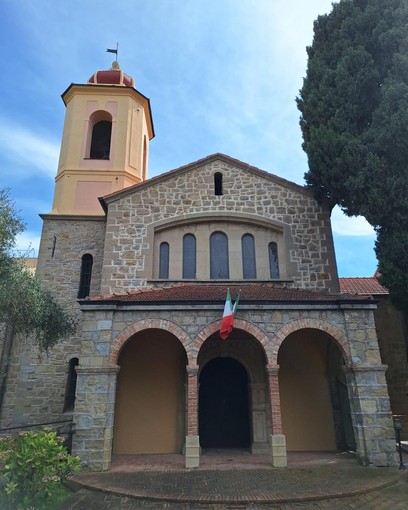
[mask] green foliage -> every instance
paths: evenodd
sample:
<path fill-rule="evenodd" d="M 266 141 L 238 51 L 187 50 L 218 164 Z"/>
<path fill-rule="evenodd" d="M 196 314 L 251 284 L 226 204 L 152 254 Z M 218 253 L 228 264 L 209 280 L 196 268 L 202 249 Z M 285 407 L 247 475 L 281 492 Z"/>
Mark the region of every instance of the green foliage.
<path fill-rule="evenodd" d="M 378 229 L 377 234 L 376 250 L 377 256 L 380 262 L 379 269 L 381 275 L 379 282 L 394 290 L 391 294 L 391 298 L 395 306 L 401 310 L 408 311 L 407 274 L 408 262 L 408 230 L 392 229 L 383 227 Z"/>
<path fill-rule="evenodd" d="M 7 322 L 12 324 L 14 331 L 33 336 L 41 351 L 46 351 L 62 338 L 74 333 L 76 328 L 76 320 L 68 314 L 55 298 L 51 292 L 43 287 L 39 278 L 31 274 L 25 267 L 22 261 L 12 258 L 9 251 L 15 244 L 15 236 L 25 228 L 16 211 L 7 190 L 0 191 L 0 322 Z"/>
<path fill-rule="evenodd" d="M 45 352 L 54 345 L 62 338 L 75 332 L 76 320 L 65 312 L 63 308 L 48 290 L 43 288 L 39 279 L 28 272 L 20 261 L 10 258 L 7 263 L 7 271 L 3 271 L 0 281 L 0 322 L 7 321 L 12 323 L 16 332 L 32 335 L 40 350 Z"/>
<path fill-rule="evenodd" d="M 341 206 L 347 215 L 362 215 L 379 231 L 376 250 L 383 273 L 383 282 L 397 301 L 404 302 L 400 290 L 408 287 L 405 253 L 394 254 L 393 250 L 401 245 L 394 238 L 408 227 L 408 2 L 404 0 L 340 0 L 327 15 L 319 16 L 314 25 L 313 45 L 307 48 L 308 58 L 307 74 L 297 102 L 301 115 L 300 121 L 303 137 L 303 147 L 308 156 L 309 170 L 304 177 L 319 201 Z M 385 228 L 387 235 L 380 233 Z"/>
<path fill-rule="evenodd" d="M 0 439 L 0 490 L 5 496 L 5 503 L 11 509 L 37 509 L 52 508 L 54 502 L 60 498 L 63 491 L 63 483 L 72 472 L 79 470 L 79 458 L 70 456 L 62 444 L 63 438 L 57 436 L 55 432 L 45 430 L 40 432 L 22 432 L 16 438 L 8 437 Z"/>
<path fill-rule="evenodd" d="M 8 254 L 10 249 L 12 249 L 15 244 L 15 237 L 24 230 L 24 224 L 15 211 L 14 205 L 9 196 L 9 189 L 0 189 L 0 276 L 1 276 L 3 264 Z"/>

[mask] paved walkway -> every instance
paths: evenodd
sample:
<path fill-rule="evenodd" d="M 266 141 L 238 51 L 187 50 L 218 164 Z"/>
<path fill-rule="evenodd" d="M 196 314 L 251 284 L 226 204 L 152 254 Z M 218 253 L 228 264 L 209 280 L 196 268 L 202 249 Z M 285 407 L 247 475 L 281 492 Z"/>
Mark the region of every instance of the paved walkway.
<path fill-rule="evenodd" d="M 184 457 L 176 455 L 117 456 L 114 460 L 111 471 L 104 473 L 84 473 L 76 476 L 74 480 L 80 490 L 63 506 L 63 510 L 85 509 L 90 510 L 117 509 L 132 510 L 137 509 L 200 510 L 276 509 L 287 510 L 297 509 L 354 510 L 408 510 L 408 472 L 392 468 L 359 467 L 352 455 L 316 454 L 289 454 L 289 467 L 285 469 L 272 469 L 266 456 L 254 456 L 240 452 L 223 451 L 204 453 L 198 470 L 184 470 Z"/>

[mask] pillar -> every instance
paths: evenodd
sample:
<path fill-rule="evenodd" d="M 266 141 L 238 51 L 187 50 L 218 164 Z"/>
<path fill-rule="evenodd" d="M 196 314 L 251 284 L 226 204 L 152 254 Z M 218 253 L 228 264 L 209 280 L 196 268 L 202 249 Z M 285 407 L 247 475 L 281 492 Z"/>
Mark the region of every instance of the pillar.
<path fill-rule="evenodd" d="M 287 467 L 287 462 L 286 439 L 282 432 L 281 408 L 280 404 L 279 381 L 278 376 L 279 370 L 279 366 L 267 366 L 269 381 L 269 392 L 271 412 L 271 425 L 272 433 L 270 438 L 271 446 L 271 462 L 274 467 Z"/>
<path fill-rule="evenodd" d="M 356 444 L 356 450 L 358 460 L 362 465 L 389 466 L 398 466 L 398 461 L 395 444 L 395 434 L 385 377 L 386 365 L 355 365 L 345 369 L 350 402 L 351 414 Z"/>
<path fill-rule="evenodd" d="M 198 366 L 186 366 L 187 376 L 187 431 L 185 447 L 185 468 L 195 468 L 199 467 L 200 453 L 200 447 L 198 431 Z"/>
<path fill-rule="evenodd" d="M 81 458 L 81 463 L 84 469 L 96 471 L 101 471 L 109 469 L 111 460 L 115 403 L 117 375 L 119 371 L 119 366 L 96 368 L 77 366 L 77 378 L 75 406 L 73 421 L 76 427 L 76 431 L 73 437 L 73 453 Z"/>
<path fill-rule="evenodd" d="M 267 392 L 265 383 L 251 383 L 249 387 L 251 398 L 252 435 L 251 453 L 256 454 L 269 452 L 270 445 L 269 444 L 267 430 L 267 418 L 266 405 L 267 401 L 266 396 Z"/>

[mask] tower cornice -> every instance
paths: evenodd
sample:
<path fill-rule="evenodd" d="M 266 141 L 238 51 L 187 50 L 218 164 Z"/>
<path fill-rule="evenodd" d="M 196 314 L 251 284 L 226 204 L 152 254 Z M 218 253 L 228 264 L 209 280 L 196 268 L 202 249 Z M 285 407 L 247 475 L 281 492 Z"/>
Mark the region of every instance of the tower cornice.
<path fill-rule="evenodd" d="M 135 88 L 112 85 L 94 84 L 79 84 L 71 83 L 71 85 L 63 92 L 61 96 L 66 107 L 73 97 L 78 94 L 83 95 L 95 96 L 97 92 L 106 96 L 121 96 L 119 97 L 127 96 L 134 100 L 138 101 L 143 107 L 145 111 L 149 136 L 149 140 L 153 139 L 155 135 L 152 115 L 150 103 L 150 100 Z"/>

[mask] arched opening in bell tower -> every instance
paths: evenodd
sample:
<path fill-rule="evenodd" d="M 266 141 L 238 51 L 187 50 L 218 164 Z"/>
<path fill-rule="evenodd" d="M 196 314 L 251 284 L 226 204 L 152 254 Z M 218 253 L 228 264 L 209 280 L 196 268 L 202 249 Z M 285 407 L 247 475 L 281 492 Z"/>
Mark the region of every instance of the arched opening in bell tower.
<path fill-rule="evenodd" d="M 90 159 L 109 159 L 110 155 L 111 132 L 112 128 L 112 123 L 108 121 L 98 121 L 93 127 L 91 143 L 90 154 Z"/>
<path fill-rule="evenodd" d="M 93 112 L 89 119 L 89 126 L 86 156 L 90 159 L 106 160 L 110 158 L 111 148 L 112 124 L 112 116 L 108 111 L 101 110 Z"/>

